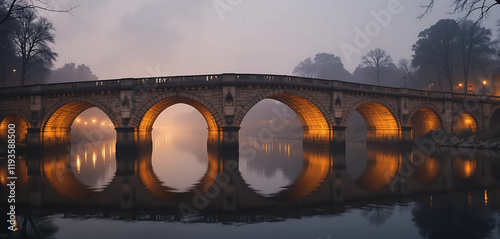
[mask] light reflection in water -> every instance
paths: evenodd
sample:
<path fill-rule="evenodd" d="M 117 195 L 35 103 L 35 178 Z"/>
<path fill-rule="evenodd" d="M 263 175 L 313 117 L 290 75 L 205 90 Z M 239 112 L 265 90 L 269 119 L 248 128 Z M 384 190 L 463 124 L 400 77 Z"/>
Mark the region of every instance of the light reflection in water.
<path fill-rule="evenodd" d="M 304 153 L 302 145 L 302 140 L 291 140 L 279 139 L 268 144 L 260 143 L 256 140 L 243 144 L 253 148 L 256 153 L 255 158 L 250 154 L 246 154 L 244 150 L 240 151 L 240 171 L 242 176 L 247 184 L 258 193 L 265 196 L 270 196 L 284 190 L 284 188 L 291 185 L 297 178 L 300 174 L 304 163 Z"/>
<path fill-rule="evenodd" d="M 207 140 L 207 135 L 199 135 L 192 133 L 174 133 L 168 130 L 159 130 L 155 129 L 152 134 L 153 140 L 152 164 L 155 174 L 162 183 L 162 185 L 171 189 L 170 192 L 187 192 L 197 184 L 204 175 L 208 167 Z"/>
<path fill-rule="evenodd" d="M 72 148 L 70 158 L 70 163 L 71 169 L 77 180 L 94 191 L 103 191 L 106 187 L 112 180 L 116 171 L 116 158 L 114 150 L 110 151 L 106 156 L 106 148 L 114 148 L 116 140 L 107 140 L 100 142 L 93 142 L 82 144 L 75 143 L 71 145 Z M 87 157 L 88 152 L 92 152 L 92 160 L 88 162 Z M 98 150 L 102 152 L 101 154 L 97 154 Z M 85 158 L 82 163 L 81 158 Z"/>
<path fill-rule="evenodd" d="M 469 159 L 465 159 L 461 157 L 457 157 L 454 162 L 456 171 L 457 171 L 462 178 L 466 179 L 470 178 L 475 175 L 477 166 L 477 162 L 475 160 Z"/>

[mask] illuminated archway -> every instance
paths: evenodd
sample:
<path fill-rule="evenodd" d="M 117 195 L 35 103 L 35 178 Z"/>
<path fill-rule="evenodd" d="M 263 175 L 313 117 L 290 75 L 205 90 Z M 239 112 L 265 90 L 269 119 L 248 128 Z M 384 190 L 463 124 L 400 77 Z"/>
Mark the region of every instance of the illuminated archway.
<path fill-rule="evenodd" d="M 454 122 L 454 131 L 456 134 L 460 134 L 465 131 L 467 131 L 476 132 L 478 129 L 477 122 L 474 117 L 469 113 L 464 113 L 466 112 L 459 114 L 456 118 Z"/>
<path fill-rule="evenodd" d="M 367 129 L 367 141 L 395 141 L 399 140 L 400 136 L 400 126 L 399 122 L 395 116 L 394 111 L 390 109 L 382 103 L 369 100 L 364 100 L 359 102 L 351 108 L 344 118 L 344 125 L 347 125 L 347 122 L 353 112 L 356 111 L 360 113 L 366 123 Z"/>
<path fill-rule="evenodd" d="M 307 99 L 305 95 L 302 95 L 296 92 L 290 92 L 281 90 L 277 90 L 253 98 L 247 105 L 243 107 L 244 112 L 236 116 L 235 120 L 238 125 L 240 125 L 246 115 L 256 104 L 265 99 L 272 99 L 280 102 L 292 109 L 301 121 L 304 132 L 304 141 L 315 142 L 326 141 L 330 141 L 330 124 L 322 110 L 323 108 L 318 102 Z"/>
<path fill-rule="evenodd" d="M 422 108 L 417 110 L 414 114 L 410 116 L 410 125 L 412 128 L 412 138 L 418 138 L 425 135 L 434 130 L 442 129 L 443 125 L 441 120 L 439 116 L 433 109 L 429 108 Z"/>
<path fill-rule="evenodd" d="M 214 132 L 218 131 L 218 125 L 216 117 L 213 112 L 207 109 L 205 105 L 196 100 L 191 99 L 186 97 L 174 96 L 170 97 L 164 96 L 165 98 L 154 99 L 150 102 L 156 102 L 154 103 L 148 103 L 153 105 L 148 108 L 143 108 L 139 114 L 138 118 L 135 121 L 134 125 L 139 133 L 140 139 L 151 137 L 151 131 L 153 127 L 154 123 L 160 114 L 167 108 L 176 104 L 186 104 L 194 108 L 201 113 L 207 124 L 209 132 Z"/>
<path fill-rule="evenodd" d="M 493 112 L 493 113 L 490 119 L 490 129 L 500 129 L 500 107 Z"/>
<path fill-rule="evenodd" d="M 0 142 L 7 142 L 9 125 L 14 123 L 15 127 L 14 126 L 15 133 L 15 140 L 16 144 L 23 145 L 27 144 L 26 139 L 26 138 L 28 126 L 27 122 L 20 116 L 16 115 L 9 115 L 7 116 L 1 120 L 0 125 L 0 135 L 1 139 Z"/>
<path fill-rule="evenodd" d="M 97 107 L 98 108 L 107 115 L 109 119 L 115 127 L 118 126 L 118 122 L 115 116 L 111 113 L 112 111 L 105 106 L 95 102 L 79 101 L 73 101 L 69 103 L 61 103 L 53 107 L 49 112 L 42 125 L 43 137 L 45 145 L 51 145 L 69 143 L 69 134 L 72 125 L 76 118 L 84 111 L 93 107 Z"/>

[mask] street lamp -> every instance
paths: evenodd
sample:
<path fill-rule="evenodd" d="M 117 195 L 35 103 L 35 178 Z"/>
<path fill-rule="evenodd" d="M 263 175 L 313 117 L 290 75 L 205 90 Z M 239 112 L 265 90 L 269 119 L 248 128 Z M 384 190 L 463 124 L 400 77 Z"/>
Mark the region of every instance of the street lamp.
<path fill-rule="evenodd" d="M 14 69 L 12 70 L 13 74 L 13 82 L 15 85 L 15 75 L 16 69 Z"/>
<path fill-rule="evenodd" d="M 483 83 L 483 90 L 484 88 L 483 94 L 486 95 L 486 87 L 487 81 L 485 80 L 481 83 Z"/>

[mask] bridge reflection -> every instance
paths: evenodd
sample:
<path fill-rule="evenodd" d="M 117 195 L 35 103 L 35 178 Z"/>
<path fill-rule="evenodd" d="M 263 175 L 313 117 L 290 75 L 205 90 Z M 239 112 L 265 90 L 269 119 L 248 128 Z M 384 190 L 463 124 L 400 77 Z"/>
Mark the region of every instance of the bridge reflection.
<path fill-rule="evenodd" d="M 115 172 L 97 188 L 78 177 L 85 167 L 93 170 L 87 177 L 102 178 L 102 173 L 110 168 L 103 169 L 104 162 L 114 161 L 108 145 L 75 154 L 70 152 L 71 144 L 62 149 L 29 153 L 18 160 L 17 170 L 19 203 L 47 208 L 70 208 L 84 206 L 89 208 L 98 207 L 108 207 L 117 210 L 148 210 L 154 208 L 159 208 L 177 211 L 180 204 L 188 205 L 200 211 L 245 211 L 260 208 L 277 208 L 314 205 L 326 205 L 370 200 L 370 198 L 396 198 L 407 195 L 421 195 L 487 188 L 500 188 L 498 160 L 500 153 L 491 151 L 459 150 L 461 151 L 439 150 L 433 155 L 420 160 L 409 151 L 368 146 L 365 160 L 366 164 L 359 176 L 353 177 L 347 173 L 348 167 L 345 151 L 336 151 L 323 145 L 303 145 L 303 166 L 297 177 L 287 186 L 277 193 L 269 195 L 260 194 L 249 185 L 239 170 L 237 165 L 239 154 L 237 149 L 221 149 L 215 145 L 207 145 L 208 167 L 198 182 L 188 192 L 177 192 L 166 186 L 159 179 L 152 163 L 152 154 L 153 146 L 151 142 L 143 142 L 136 154 L 125 151 L 117 151 Z M 422 162 L 415 166 L 410 175 L 404 168 L 405 160 Z M 1 173 L 0 178 L 1 183 L 5 188 L 7 175 Z M 262 151 L 261 157 L 266 157 L 266 152 Z M 7 165 L 1 164 L 0 168 L 5 169 Z M 87 152 L 87 161 L 85 162 L 85 152 Z"/>

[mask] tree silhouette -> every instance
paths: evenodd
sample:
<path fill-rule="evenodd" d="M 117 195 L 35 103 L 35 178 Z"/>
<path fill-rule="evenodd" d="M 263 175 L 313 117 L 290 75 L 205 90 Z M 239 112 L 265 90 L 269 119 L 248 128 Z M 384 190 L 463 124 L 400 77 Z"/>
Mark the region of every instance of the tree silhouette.
<path fill-rule="evenodd" d="M 452 8 L 452 14 L 466 13 L 462 18 L 462 20 L 467 19 L 472 14 L 476 12 L 480 14 L 477 20 L 478 22 L 485 17 L 490 12 L 492 8 L 496 6 L 500 6 L 500 0 L 454 0 L 450 7 Z M 425 10 L 423 14 L 419 16 L 419 19 L 423 18 L 426 15 L 431 11 L 434 6 L 435 0 L 429 0 L 428 4 L 422 6 Z"/>
<path fill-rule="evenodd" d="M 49 77 L 49 81 L 54 83 L 59 82 L 69 82 L 90 81 L 95 81 L 99 78 L 93 73 L 89 67 L 83 64 L 76 66 L 76 63 L 67 63 L 62 67 L 57 69 L 51 72 Z"/>
<path fill-rule="evenodd" d="M 317 68 L 313 61 L 312 62 L 311 58 L 308 58 L 303 61 L 299 63 L 300 64 L 296 66 L 293 72 L 293 74 L 294 74 L 305 77 L 312 78 L 316 78 L 318 73 L 316 68 Z"/>
<path fill-rule="evenodd" d="M 53 1 L 47 0 L 12 0 L 8 1 L 1 1 L 0 4 L 4 6 L 8 10 L 1 13 L 0 16 L 0 25 L 9 20 L 17 18 L 19 14 L 26 10 L 39 11 L 39 10 L 51 12 L 65 12 L 71 14 L 71 11 L 76 7 L 70 6 L 64 9 L 55 9 L 51 8 L 51 2 Z"/>
<path fill-rule="evenodd" d="M 386 53 L 386 51 L 379 48 L 372 50 L 365 55 L 361 59 L 361 65 L 369 69 L 373 78 L 377 81 L 377 85 L 379 85 L 382 79 L 388 68 L 394 65 L 392 62 L 392 57 Z"/>
<path fill-rule="evenodd" d="M 352 76 L 350 72 L 345 69 L 340 57 L 327 53 L 317 53 L 313 61 L 311 58 L 307 58 L 296 66 L 293 72 L 293 74 L 299 75 L 305 77 L 326 79 L 335 80 L 351 80 Z"/>
<path fill-rule="evenodd" d="M 455 20 L 447 19 L 442 19 L 432 26 L 419 33 L 417 42 L 413 45 L 412 49 L 414 53 L 412 61 L 412 66 L 419 68 L 420 71 L 431 72 L 437 72 L 438 83 L 441 91 L 443 88 L 443 84 L 441 78 L 442 75 L 448 80 L 450 89 L 453 89 L 454 81 L 454 75 L 457 67 L 457 63 L 454 59 L 458 58 L 458 53 L 455 51 L 457 43 L 457 36 L 459 31 L 459 27 Z"/>
<path fill-rule="evenodd" d="M 459 37 L 462 62 L 463 77 L 466 86 L 469 86 L 469 76 L 472 71 L 476 69 L 486 73 L 491 72 L 488 68 L 488 63 L 495 52 L 491 39 L 491 30 L 480 26 L 478 22 L 468 20 L 460 23 L 461 34 Z M 464 86 L 464 93 L 467 93 L 467 88 Z"/>
<path fill-rule="evenodd" d="M 491 40 L 491 30 L 481 27 L 479 23 L 468 20 L 458 23 L 454 20 L 448 19 L 442 19 L 432 26 L 419 34 L 419 38 L 412 48 L 414 52 L 412 65 L 418 69 L 419 75 L 429 75 L 431 72 L 437 75 L 438 84 L 441 90 L 444 90 L 442 76 L 448 81 L 450 92 L 454 89 L 455 84 L 459 79 L 463 84 L 464 93 L 468 92 L 470 78 L 479 77 L 483 77 L 491 72 L 494 63 L 496 51 L 494 47 L 495 41 Z M 432 77 L 424 76 L 427 79 Z"/>
<path fill-rule="evenodd" d="M 410 60 L 406 59 L 400 59 L 398 62 L 398 66 L 402 68 L 406 71 L 407 75 L 407 77 L 409 77 L 415 87 L 416 87 L 416 85 L 414 77 L 415 71 L 414 67 L 411 66 L 411 64 Z M 405 83 L 406 86 L 406 81 Z M 406 80 L 406 78 L 404 79 Z"/>
<path fill-rule="evenodd" d="M 40 72 L 48 72 L 57 56 L 57 53 L 53 52 L 48 43 L 54 43 L 53 25 L 48 19 L 36 16 L 36 12 L 30 9 L 26 9 L 17 13 L 20 29 L 14 32 L 13 42 L 16 47 L 16 53 L 21 59 L 21 85 L 24 85 L 27 79 L 34 74 Z"/>

